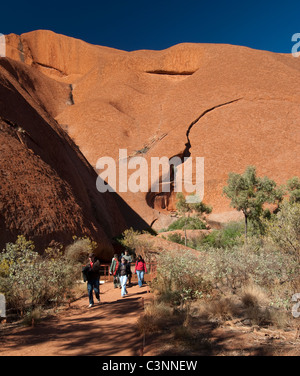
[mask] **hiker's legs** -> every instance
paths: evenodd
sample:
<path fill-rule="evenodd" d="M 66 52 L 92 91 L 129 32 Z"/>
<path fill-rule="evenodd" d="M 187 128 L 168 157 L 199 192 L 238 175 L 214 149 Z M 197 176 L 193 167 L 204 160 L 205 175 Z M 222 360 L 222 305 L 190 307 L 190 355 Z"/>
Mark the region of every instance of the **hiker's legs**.
<path fill-rule="evenodd" d="M 114 282 L 114 288 L 120 287 L 119 286 L 119 277 L 118 276 L 114 276 L 113 278 Z"/>
<path fill-rule="evenodd" d="M 144 280 L 144 273 L 146 272 L 142 271 L 140 276 L 141 278 L 141 283 L 143 286 Z"/>
<path fill-rule="evenodd" d="M 123 276 L 123 280 L 122 285 L 121 295 L 123 296 L 127 294 L 126 285 L 128 277 L 127 276 Z"/>
<path fill-rule="evenodd" d="M 128 285 L 130 288 L 131 285 L 132 273 L 130 273 L 128 277 Z"/>
<path fill-rule="evenodd" d="M 140 277 L 140 271 L 136 271 L 137 276 L 138 280 L 138 285 L 141 286 Z"/>
<path fill-rule="evenodd" d="M 89 303 L 90 305 L 94 305 L 93 290 L 95 293 L 96 299 L 99 300 L 100 300 L 100 281 L 98 280 L 87 281 L 87 286 L 89 299 Z"/>
<path fill-rule="evenodd" d="M 93 295 L 93 285 L 92 281 L 88 281 L 87 283 L 87 287 L 89 299 L 89 304 L 92 305 L 94 304 Z"/>
<path fill-rule="evenodd" d="M 95 280 L 93 284 L 94 288 L 95 295 L 97 300 L 100 300 L 100 282 L 99 280 Z"/>
<path fill-rule="evenodd" d="M 142 287 L 144 275 L 144 271 L 137 271 L 138 283 L 139 287 Z"/>
<path fill-rule="evenodd" d="M 120 276 L 121 291 L 121 295 L 122 297 L 126 295 L 127 291 L 126 293 L 126 287 L 127 277 L 126 275 L 124 276 Z"/>

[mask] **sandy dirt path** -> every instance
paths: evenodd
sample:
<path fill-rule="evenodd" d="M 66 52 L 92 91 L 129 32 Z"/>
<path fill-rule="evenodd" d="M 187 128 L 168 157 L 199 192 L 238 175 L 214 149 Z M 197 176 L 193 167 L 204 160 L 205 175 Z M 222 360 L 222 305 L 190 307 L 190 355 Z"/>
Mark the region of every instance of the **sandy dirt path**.
<path fill-rule="evenodd" d="M 142 354 L 143 341 L 136 329 L 136 322 L 143 310 L 143 297 L 147 296 L 147 287 L 140 288 L 136 286 L 128 288 L 129 295 L 125 298 L 121 298 L 120 289 L 114 289 L 112 283 L 106 283 L 101 286 L 101 304 L 96 303 L 94 307 L 88 309 L 88 297 L 83 298 L 71 304 L 71 308 L 64 311 L 58 315 L 42 322 L 33 327 L 14 328 L 10 332 L 0 336 L 0 356 L 82 356 L 86 355 L 101 356 L 137 356 Z"/>

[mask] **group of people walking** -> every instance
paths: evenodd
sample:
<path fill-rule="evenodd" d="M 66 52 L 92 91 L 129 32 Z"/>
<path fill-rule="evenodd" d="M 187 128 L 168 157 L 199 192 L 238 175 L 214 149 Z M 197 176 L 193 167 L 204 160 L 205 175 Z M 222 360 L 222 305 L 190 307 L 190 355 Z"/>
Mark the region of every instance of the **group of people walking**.
<path fill-rule="evenodd" d="M 114 255 L 110 268 L 110 272 L 113 276 L 114 282 L 114 288 L 121 287 L 121 296 L 124 297 L 128 293 L 126 288 L 127 282 L 130 287 L 131 285 L 132 272 L 131 269 L 132 257 L 128 253 L 128 251 L 125 251 L 125 254 L 119 259 L 117 254 Z M 141 255 L 139 255 L 136 261 L 134 273 L 137 274 L 139 287 L 142 287 L 144 279 L 144 275 L 147 271 L 146 264 Z"/>
<path fill-rule="evenodd" d="M 110 267 L 110 273 L 113 277 L 114 288 L 120 288 L 122 299 L 128 294 L 127 287 L 127 282 L 129 288 L 131 285 L 132 273 L 131 268 L 132 258 L 126 250 L 124 255 L 123 253 L 120 258 L 115 254 L 112 260 Z M 90 254 L 89 259 L 89 263 L 83 267 L 82 272 L 84 281 L 87 282 L 87 286 L 89 298 L 89 308 L 94 305 L 93 292 L 94 290 L 97 301 L 100 303 L 100 292 L 99 288 L 100 280 L 100 261 L 94 254 Z M 141 255 L 139 255 L 136 260 L 135 265 L 134 274 L 137 274 L 139 287 L 142 287 L 144 280 L 144 275 L 147 271 L 146 264 Z"/>

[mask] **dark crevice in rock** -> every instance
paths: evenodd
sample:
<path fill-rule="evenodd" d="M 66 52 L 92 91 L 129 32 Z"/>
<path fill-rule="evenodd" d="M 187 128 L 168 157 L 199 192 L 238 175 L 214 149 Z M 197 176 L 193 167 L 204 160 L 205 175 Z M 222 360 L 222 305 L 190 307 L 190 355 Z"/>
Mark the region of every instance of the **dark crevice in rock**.
<path fill-rule="evenodd" d="M 20 35 L 19 38 L 18 48 L 20 61 L 24 63 L 25 61 L 24 50 L 23 43 Z"/>
<path fill-rule="evenodd" d="M 195 124 L 208 113 L 218 108 L 234 103 L 242 99 L 243 98 L 239 98 L 225 103 L 220 104 L 206 110 L 190 124 L 187 130 L 186 135 L 187 139 L 187 143 L 185 144 L 185 148 L 183 152 L 183 158 L 185 157 L 189 157 L 190 155 L 190 153 L 191 145 L 189 136 L 192 129 Z"/>
<path fill-rule="evenodd" d="M 170 182 L 168 183 L 170 187 L 170 192 L 162 192 L 162 176 L 159 182 L 161 188 L 161 192 L 155 192 L 149 191 L 146 196 L 146 202 L 151 208 L 155 208 L 155 206 L 159 206 L 163 210 L 167 209 L 170 202 L 174 193 L 174 181 L 175 175 L 173 166 L 170 166 Z M 180 153 L 169 159 L 171 160 L 175 157 L 179 157 L 184 164 L 184 158 L 187 158 L 191 156 L 190 150 L 191 148 L 190 133 L 194 125 L 202 118 L 207 114 L 218 108 L 234 103 L 242 99 L 243 98 L 239 98 L 234 100 L 214 106 L 206 110 L 199 115 L 188 127 L 186 134 L 187 141 L 185 145 L 185 149 Z M 159 205 L 155 205 L 156 201 Z"/>
<path fill-rule="evenodd" d="M 75 104 L 73 94 L 73 85 L 71 84 L 69 85 L 70 91 L 69 96 L 68 105 L 73 105 Z"/>

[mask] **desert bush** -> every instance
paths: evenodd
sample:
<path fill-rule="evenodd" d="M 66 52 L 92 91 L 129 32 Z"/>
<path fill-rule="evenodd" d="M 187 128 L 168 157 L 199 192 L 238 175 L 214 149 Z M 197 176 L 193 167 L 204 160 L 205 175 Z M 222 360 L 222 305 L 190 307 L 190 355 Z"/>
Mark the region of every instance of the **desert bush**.
<path fill-rule="evenodd" d="M 291 315 L 288 311 L 264 305 L 264 302 L 260 302 L 257 293 L 257 287 L 255 290 L 255 294 L 252 292 L 243 296 L 242 298 L 243 308 L 242 312 L 244 319 L 249 320 L 249 325 L 264 326 L 275 326 L 276 328 L 285 329 L 291 325 Z"/>
<path fill-rule="evenodd" d="M 184 229 L 185 228 L 187 230 L 202 229 L 206 229 L 206 226 L 204 222 L 198 217 L 191 216 L 186 218 L 184 217 L 179 218 L 168 227 L 167 231 L 180 230 Z"/>
<path fill-rule="evenodd" d="M 213 234 L 204 245 L 199 241 L 199 253 L 192 254 L 188 251 L 163 252 L 158 258 L 158 264 L 157 277 L 153 284 L 158 293 L 158 302 L 181 305 L 179 310 L 185 318 L 179 329 L 184 335 L 189 337 L 189 321 L 191 316 L 187 313 L 192 300 L 192 308 L 196 299 L 201 299 L 195 304 L 202 307 L 197 316 L 215 322 L 221 322 L 236 318 L 245 325 L 272 326 L 284 329 L 292 325 L 291 310 L 291 299 L 294 293 L 299 292 L 300 282 L 300 265 L 299 261 L 300 241 L 299 235 L 300 223 L 300 209 L 299 204 L 286 202 L 281 205 L 277 214 L 273 214 L 271 218 L 262 223 L 266 226 L 267 232 L 264 236 L 248 230 L 248 240 L 245 244 L 242 234 L 244 225 L 238 224 L 231 224 L 218 232 Z M 179 241 L 185 240 L 181 236 Z"/>
<path fill-rule="evenodd" d="M 233 222 L 228 224 L 223 228 L 219 230 L 214 230 L 208 235 L 204 236 L 200 235 L 191 239 L 187 239 L 187 246 L 194 249 L 199 250 L 204 250 L 211 247 L 218 248 L 229 248 L 237 245 L 241 245 L 244 243 L 243 238 L 244 228 L 244 224 L 239 222 Z M 179 234 L 175 233 L 173 234 L 169 234 L 167 238 L 170 241 L 180 244 L 185 245 L 185 238 Z M 172 224 L 168 229 L 168 232 L 171 228 Z M 250 232 L 251 230 L 251 223 L 250 225 Z M 205 229 L 205 225 L 204 227 L 201 229 Z M 179 220 L 182 221 L 182 219 Z"/>
<path fill-rule="evenodd" d="M 156 289 L 162 294 L 178 296 L 178 292 L 182 296 L 187 296 L 191 298 L 206 296 L 210 294 L 213 288 L 222 291 L 229 288 L 229 291 L 234 292 L 251 282 L 257 285 L 272 289 L 276 286 L 294 279 L 297 267 L 297 265 L 292 258 L 288 258 L 280 252 L 270 249 L 261 247 L 260 249 L 253 248 L 249 245 L 246 247 L 234 247 L 227 249 L 219 249 L 211 248 L 207 249 L 205 253 L 199 252 L 199 256 L 191 255 L 189 251 L 173 252 L 163 252 L 158 258 L 157 278 L 155 284 Z"/>
<path fill-rule="evenodd" d="M 269 304 L 269 300 L 267 295 L 266 293 L 261 287 L 251 283 L 242 288 L 241 296 L 241 300 L 244 306 L 248 308 L 251 307 L 260 306 L 264 306 Z"/>
<path fill-rule="evenodd" d="M 214 322 L 220 322 L 232 319 L 238 314 L 238 310 L 236 305 L 230 297 L 225 297 L 227 298 L 221 297 L 223 298 L 216 299 L 209 301 L 205 301 L 201 306 L 199 314 L 202 317 Z"/>
<path fill-rule="evenodd" d="M 23 324 L 26 326 L 33 326 L 39 322 L 42 319 L 43 315 L 43 311 L 41 307 L 36 307 L 38 308 L 33 308 L 32 310 L 28 310 L 25 314 L 23 318 Z"/>
<path fill-rule="evenodd" d="M 287 183 L 286 188 L 289 194 L 289 199 L 290 203 L 300 203 L 300 181 L 299 177 L 295 176 L 287 181 Z"/>
<path fill-rule="evenodd" d="M 185 239 L 181 234 L 177 233 L 172 233 L 174 234 L 168 234 L 167 240 L 168 240 L 175 243 L 183 245 L 185 244 Z"/>
<path fill-rule="evenodd" d="M 228 224 L 223 228 L 219 230 L 214 230 L 208 235 L 200 241 L 200 245 L 213 247 L 218 248 L 225 248 L 232 247 L 239 244 L 243 244 L 241 238 L 243 234 L 244 230 L 244 224 L 237 222 L 233 222 Z"/>
<path fill-rule="evenodd" d="M 187 239 L 186 244 L 187 247 L 192 248 L 196 250 L 202 250 L 206 247 L 204 246 L 203 245 L 203 240 L 204 236 L 201 234 L 197 236 L 193 236 L 191 239 Z M 167 238 L 163 236 L 163 238 L 174 243 L 185 245 L 185 237 L 183 236 L 179 233 L 170 233 L 172 234 L 168 234 Z"/>
<path fill-rule="evenodd" d="M 129 229 L 125 230 L 122 235 L 123 236 L 118 239 L 117 239 L 119 243 L 129 250 L 133 253 L 135 253 L 138 241 L 138 237 L 141 233 L 138 231 L 136 231 L 132 228 Z"/>
<path fill-rule="evenodd" d="M 245 291 L 245 286 L 253 283 L 256 287 L 256 292 L 252 294 L 258 296 L 258 289 L 262 287 L 269 300 L 269 305 L 290 310 L 291 306 L 291 297 L 297 290 L 300 272 L 299 263 L 290 255 L 283 253 L 279 250 L 267 244 L 263 246 L 249 245 L 241 247 L 234 247 L 230 249 L 210 249 L 206 251 L 206 256 L 202 262 L 207 272 L 206 279 L 210 281 L 214 288 L 219 291 L 221 295 Z M 248 289 L 248 299 L 251 299 L 250 294 Z"/>
<path fill-rule="evenodd" d="M 209 269 L 210 278 L 219 286 L 226 286 L 233 290 L 240 288 L 250 282 L 250 281 L 260 286 L 265 286 L 267 289 L 273 287 L 274 283 L 284 283 L 296 276 L 297 263 L 291 258 L 287 257 L 279 251 L 265 247 L 255 248 L 249 245 L 245 247 L 234 247 L 230 249 L 216 249 L 212 248 L 207 251 L 207 255 L 206 262 Z"/>
<path fill-rule="evenodd" d="M 279 211 L 273 218 L 273 219 L 266 224 L 266 228 L 267 238 L 271 243 L 275 249 L 279 249 L 289 255 L 295 258 L 299 263 L 300 259 L 300 203 L 294 203 L 284 202 L 281 206 Z"/>
<path fill-rule="evenodd" d="M 75 236 L 73 238 L 73 243 L 66 247 L 65 254 L 65 255 L 68 260 L 82 264 L 87 260 L 89 254 L 93 252 L 96 248 L 97 247 L 97 243 L 93 241 L 89 238 L 87 237 L 83 237 L 79 238 Z"/>
<path fill-rule="evenodd" d="M 8 243 L 0 255 L 0 265 L 6 265 L 5 271 L 0 278 L 0 291 L 5 294 L 7 306 L 18 312 L 22 315 L 26 312 L 30 312 L 39 307 L 44 307 L 54 303 L 58 304 L 68 297 L 71 297 L 72 289 L 78 276 L 78 265 L 71 262 L 62 254 L 60 249 L 48 249 L 44 256 L 39 255 L 35 250 L 34 242 L 28 240 L 23 236 L 19 236 L 15 243 Z"/>
<path fill-rule="evenodd" d="M 153 243 L 151 240 L 142 238 L 139 238 L 136 244 L 136 246 L 135 250 L 137 255 L 141 255 L 146 262 L 148 262 L 152 261 L 153 258 L 155 258 L 153 250 Z"/>
<path fill-rule="evenodd" d="M 144 258 L 145 261 L 151 261 L 153 257 L 153 241 L 150 240 L 141 236 L 143 234 L 138 231 L 136 231 L 132 228 L 131 228 L 124 231 L 121 238 L 116 239 L 120 244 L 130 251 L 133 256 L 140 255 Z M 148 232 L 143 232 L 144 235 L 149 234 Z"/>
<path fill-rule="evenodd" d="M 141 334 L 153 333 L 164 329 L 169 321 L 172 320 L 173 314 L 173 309 L 169 306 L 161 302 L 150 302 L 145 307 L 144 314 L 138 320 L 137 325 L 138 329 Z"/>
<path fill-rule="evenodd" d="M 270 309 L 269 307 L 269 315 L 270 321 L 272 324 L 274 326 L 280 329 L 287 329 L 287 328 L 292 326 L 293 324 L 291 315 L 289 311 L 285 311 L 280 309 Z"/>
<path fill-rule="evenodd" d="M 269 244 L 261 245 L 261 241 L 253 241 L 245 245 L 226 248 L 208 248 L 203 252 L 199 252 L 199 256 L 188 251 L 174 252 L 164 252 L 159 255 L 158 261 L 157 277 L 152 286 L 159 292 L 161 300 L 181 304 L 188 300 L 199 298 L 208 298 L 214 293 L 223 294 L 234 294 L 243 291 L 245 302 L 247 298 L 251 306 L 251 293 L 253 301 L 257 298 L 260 305 L 269 298 L 269 305 L 289 309 L 291 304 L 291 297 L 296 291 L 300 273 L 299 264 L 293 256 L 282 252 Z M 258 291 L 263 288 L 264 292 Z"/>
<path fill-rule="evenodd" d="M 176 301 L 180 296 L 180 303 L 181 305 L 190 299 L 195 299 L 209 294 L 211 290 L 211 286 L 210 281 L 206 280 L 203 265 L 198 257 L 187 251 L 175 252 L 170 251 L 166 252 L 162 252 L 158 257 L 157 277 L 152 286 L 158 291 L 161 296 L 167 295 L 176 297 Z"/>

